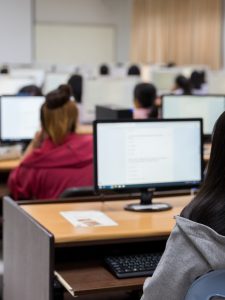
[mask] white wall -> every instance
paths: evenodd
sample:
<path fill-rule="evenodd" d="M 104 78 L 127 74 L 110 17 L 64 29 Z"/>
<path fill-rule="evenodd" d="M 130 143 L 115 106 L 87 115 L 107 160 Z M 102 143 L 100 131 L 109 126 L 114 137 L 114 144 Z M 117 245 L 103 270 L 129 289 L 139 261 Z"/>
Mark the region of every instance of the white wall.
<path fill-rule="evenodd" d="M 113 25 L 116 29 L 116 60 L 123 62 L 129 60 L 131 23 L 132 4 L 132 0 L 35 0 L 35 18 L 37 23 L 73 24 L 84 25 Z"/>
<path fill-rule="evenodd" d="M 32 0 L 1 0 L 0 3 L 0 63 L 30 63 L 32 60 L 32 21 L 33 15 Z"/>

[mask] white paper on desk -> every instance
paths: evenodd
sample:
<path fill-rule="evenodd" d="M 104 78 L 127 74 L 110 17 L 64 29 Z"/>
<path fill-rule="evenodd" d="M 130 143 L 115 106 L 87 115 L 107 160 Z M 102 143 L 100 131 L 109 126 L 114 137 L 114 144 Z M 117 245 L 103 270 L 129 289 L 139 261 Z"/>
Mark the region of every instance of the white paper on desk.
<path fill-rule="evenodd" d="M 111 226 L 115 226 L 119 225 L 115 222 L 105 214 L 99 211 L 89 210 L 91 211 L 68 211 L 60 212 L 61 215 L 76 227 L 92 227 Z"/>

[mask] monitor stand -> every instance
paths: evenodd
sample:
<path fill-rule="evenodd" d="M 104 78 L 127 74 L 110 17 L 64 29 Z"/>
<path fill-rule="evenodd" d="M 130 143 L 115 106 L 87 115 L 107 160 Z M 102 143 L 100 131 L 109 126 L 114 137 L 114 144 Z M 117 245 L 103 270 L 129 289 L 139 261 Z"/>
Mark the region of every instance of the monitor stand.
<path fill-rule="evenodd" d="M 164 203 L 152 203 L 152 201 L 154 190 L 153 190 L 143 189 L 145 190 L 141 190 L 141 194 L 140 203 L 130 204 L 129 203 L 126 207 L 125 205 L 125 210 L 139 212 L 151 212 L 164 211 L 172 209 L 172 207 L 170 204 Z"/>

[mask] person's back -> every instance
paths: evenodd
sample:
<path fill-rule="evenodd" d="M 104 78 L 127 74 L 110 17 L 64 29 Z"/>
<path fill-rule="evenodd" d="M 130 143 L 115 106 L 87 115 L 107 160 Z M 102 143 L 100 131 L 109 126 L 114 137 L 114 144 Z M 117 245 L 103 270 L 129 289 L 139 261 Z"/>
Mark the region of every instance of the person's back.
<path fill-rule="evenodd" d="M 180 217 L 176 217 L 176 224 L 167 242 L 165 250 L 157 268 L 151 278 L 147 279 L 144 285 L 144 292 L 141 300 L 156 300 L 160 299 L 177 300 L 184 299 L 188 289 L 191 285 L 199 276 L 203 275 L 212 270 L 221 269 L 225 268 L 225 204 L 225 189 L 224 185 L 225 179 L 225 113 L 223 113 L 216 122 L 213 135 L 211 153 L 206 175 L 204 182 L 196 196 L 183 210 Z"/>
<path fill-rule="evenodd" d="M 14 199 L 55 199 L 67 188 L 72 187 L 93 186 L 93 157 L 92 136 L 88 135 L 79 135 L 71 133 L 66 139 L 62 145 L 56 147 L 50 139 L 45 140 L 41 148 L 36 150 L 22 162 L 19 168 L 12 173 L 9 179 L 9 186 Z"/>
<path fill-rule="evenodd" d="M 93 155 L 92 136 L 86 135 L 76 135 L 75 130 L 77 118 L 77 109 L 75 103 L 69 100 L 70 96 L 67 89 L 63 87 L 46 95 L 46 101 L 41 108 L 41 116 L 43 131 L 35 137 L 27 151 L 19 167 L 13 171 L 10 175 L 8 183 L 11 193 L 14 199 L 51 199 L 56 198 L 67 188 L 74 187 L 89 186 L 93 185 Z M 48 137 L 42 141 L 44 135 Z"/>

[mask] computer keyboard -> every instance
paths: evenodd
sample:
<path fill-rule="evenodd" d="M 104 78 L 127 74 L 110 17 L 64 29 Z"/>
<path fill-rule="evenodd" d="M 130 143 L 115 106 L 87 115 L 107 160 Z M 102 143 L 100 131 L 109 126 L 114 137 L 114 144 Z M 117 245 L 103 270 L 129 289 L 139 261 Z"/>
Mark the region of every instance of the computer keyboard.
<path fill-rule="evenodd" d="M 110 256 L 105 258 L 105 261 L 107 266 L 112 273 L 118 278 L 125 278 L 147 276 L 151 276 L 156 268 L 162 255 L 162 253 L 147 253 L 145 254 L 126 255 L 118 256 Z"/>

